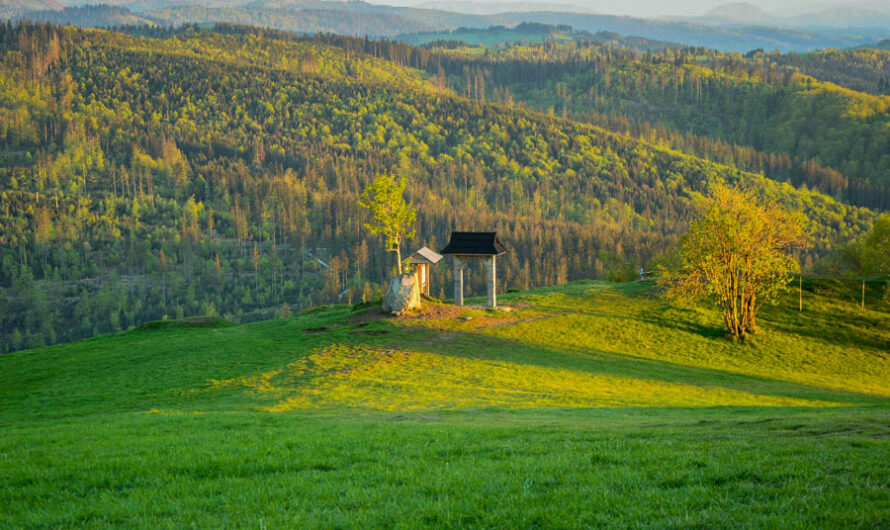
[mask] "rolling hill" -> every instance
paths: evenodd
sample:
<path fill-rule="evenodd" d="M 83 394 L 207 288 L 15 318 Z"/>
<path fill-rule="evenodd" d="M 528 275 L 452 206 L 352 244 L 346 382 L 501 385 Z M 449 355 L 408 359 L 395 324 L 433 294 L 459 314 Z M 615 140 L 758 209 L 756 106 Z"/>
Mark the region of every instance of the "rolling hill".
<path fill-rule="evenodd" d="M 813 245 L 796 256 L 809 271 L 875 225 L 876 212 L 849 202 L 885 207 L 890 98 L 841 88 L 800 72 L 872 85 L 879 49 L 800 55 L 723 53 L 535 24 L 455 31 L 480 46 L 438 41 L 427 47 L 329 34 L 308 36 L 228 24 L 171 28 L 142 13 L 106 6 L 65 9 L 84 23 L 141 16 L 125 33 L 29 22 L 0 27 L 0 527 L 520 528 L 643 527 L 881 528 L 890 526 L 890 293 L 886 280 L 801 279 L 758 313 L 758 332 L 744 342 L 727 339 L 717 307 L 670 302 L 651 281 L 633 281 L 639 268 L 662 263 L 688 225 L 697 200 L 715 184 L 736 185 L 804 214 Z M 509 251 L 497 259 L 501 308 L 451 306 L 448 260 L 433 268 L 425 307 L 398 318 L 380 313 L 379 301 L 394 265 L 380 238 L 368 234 L 357 198 L 383 172 L 404 178 L 417 213 L 417 235 L 404 243 L 406 254 L 423 245 L 439 249 L 453 230 L 496 230 Z M 336 12 L 317 0 L 232 8 L 222 3 L 169 10 L 228 20 L 236 17 L 321 28 L 368 23 L 361 31 L 388 31 L 427 23 L 432 37 L 452 14 L 346 3 Z M 469 294 L 482 292 L 483 276 L 472 266 L 465 277 Z M 858 254 L 885 273 L 878 244 Z M 490 46 L 513 36 L 514 45 Z"/>
<path fill-rule="evenodd" d="M 798 26 L 821 27 L 839 27 L 843 28 L 856 27 L 862 28 L 875 27 L 886 30 L 890 25 L 890 9 L 877 9 L 853 7 L 844 7 L 824 11 L 799 15 L 792 18 L 791 22 Z"/>
<path fill-rule="evenodd" d="M 512 12 L 526 12 L 555 11 L 569 13 L 592 13 L 596 11 L 580 4 L 563 3 L 510 2 L 504 2 L 442 1 L 426 1 L 414 6 L 420 8 L 483 15 L 489 15 Z"/>
<path fill-rule="evenodd" d="M 795 28 L 807 31 L 833 29 L 850 29 L 887 31 L 890 26 L 890 10 L 881 4 L 865 5 L 846 5 L 842 7 L 831 7 L 827 9 L 819 9 L 819 5 L 813 6 L 814 11 L 800 12 L 784 16 L 769 13 L 750 3 L 739 2 L 720 5 L 697 17 L 671 17 L 675 20 L 684 20 L 692 23 L 736 27 L 749 27 L 754 26 L 780 28 Z"/>
<path fill-rule="evenodd" d="M 753 25 L 751 24 L 767 24 L 776 17 L 771 16 L 756 6 L 749 3 L 728 3 L 715 7 L 704 14 L 702 18 L 715 22 Z"/>
<path fill-rule="evenodd" d="M 619 47 L 626 47 L 643 51 L 649 50 L 654 51 L 670 48 L 683 48 L 680 44 L 652 40 L 639 37 L 624 37 L 616 33 L 602 31 L 595 34 L 574 30 L 568 26 L 553 26 L 524 22 L 513 27 L 493 26 L 486 28 L 465 28 L 444 32 L 439 31 L 411 33 L 397 36 L 396 40 L 417 46 L 457 48 L 462 44 L 471 46 L 488 47 L 521 43 L 543 43 L 548 42 L 561 43 L 576 42 L 580 44 L 594 43 Z"/>
<path fill-rule="evenodd" d="M 0 4 L 0 19 L 9 19 L 30 11 L 53 10 L 59 10 L 64 7 L 64 3 L 53 0 L 3 0 Z"/>
<path fill-rule="evenodd" d="M 711 26 L 693 22 L 637 18 L 577 13 L 573 14 L 539 12 L 535 13 L 515 13 L 498 15 L 500 23 L 510 23 L 531 22 L 554 25 L 569 25 L 578 30 L 591 32 L 608 31 L 627 36 L 637 36 L 655 40 L 681 43 L 688 46 L 709 48 L 718 50 L 746 52 L 759 48 L 783 52 L 796 51 L 802 52 L 831 47 L 844 48 L 872 42 L 888 34 L 887 27 L 877 28 L 830 29 L 822 28 L 785 28 L 773 26 Z"/>
<path fill-rule="evenodd" d="M 57 9 L 32 10 L 13 18 L 18 19 L 26 18 L 34 22 L 44 22 L 62 25 L 69 24 L 89 28 L 96 27 L 156 25 L 154 20 L 144 17 L 125 8 L 106 5 L 88 5 L 84 6 L 71 6 Z"/>
<path fill-rule="evenodd" d="M 779 63 L 797 68 L 802 72 L 815 78 L 857 91 L 877 95 L 890 95 L 890 49 L 882 50 L 880 45 L 844 50 L 836 50 L 832 49 L 803 54 L 793 53 L 770 57 Z"/>
<path fill-rule="evenodd" d="M 65 345 L 0 356 L 0 392 L 1 524 L 5 526 L 221 526 L 392 526 L 401 524 L 449 526 L 722 525 L 764 525 L 882 526 L 890 513 L 883 464 L 888 457 L 890 374 L 888 313 L 863 310 L 834 294 L 805 292 L 805 313 L 797 313 L 796 296 L 764 310 L 763 336 L 742 345 L 720 338 L 720 315 L 711 308 L 667 305 L 645 284 L 577 283 L 502 296 L 513 312 L 494 312 L 430 303 L 420 314 L 398 319 L 382 318 L 376 307 L 331 306 L 284 319 L 238 326 L 214 319 L 159 322 L 134 330 Z"/>
<path fill-rule="evenodd" d="M 526 110 L 472 101 L 447 90 L 443 79 L 403 65 L 435 58 L 432 52 L 395 43 L 329 36 L 301 38 L 275 32 L 226 26 L 214 31 L 144 29 L 145 38 L 112 32 L 27 24 L 6 29 L 2 81 L 5 92 L 0 217 L 0 310 L 7 349 L 36 346 L 128 328 L 149 320 L 211 313 L 246 322 L 326 302 L 374 299 L 392 263 L 379 240 L 366 235 L 356 198 L 374 175 L 391 170 L 411 179 L 409 196 L 418 205 L 418 238 L 407 242 L 407 252 L 424 245 L 436 248 L 456 228 L 499 230 L 515 257 L 501 265 L 502 287 L 528 287 L 604 275 L 647 263 L 664 253 L 685 229 L 694 199 L 716 181 L 737 182 L 806 212 L 812 222 L 814 248 L 802 258 L 807 265 L 868 229 L 875 214 L 815 193 L 582 124 Z M 481 275 L 470 274 L 468 284 L 480 284 Z"/>
<path fill-rule="evenodd" d="M 829 51 L 806 54 L 749 53 L 745 56 L 698 49 L 666 47 L 657 53 L 615 47 L 610 43 L 552 41 L 487 48 L 442 46 L 440 62 L 425 63 L 430 74 L 441 68 L 454 89 L 467 95 L 509 104 L 521 104 L 540 111 L 587 122 L 664 144 L 693 154 L 813 188 L 855 204 L 883 210 L 890 206 L 890 159 L 885 155 L 890 149 L 890 99 L 879 89 L 887 67 L 887 53 L 875 50 Z M 864 84 L 879 94 L 860 93 L 811 77 L 807 73 L 857 86 Z M 481 78 L 485 94 L 466 88 Z"/>

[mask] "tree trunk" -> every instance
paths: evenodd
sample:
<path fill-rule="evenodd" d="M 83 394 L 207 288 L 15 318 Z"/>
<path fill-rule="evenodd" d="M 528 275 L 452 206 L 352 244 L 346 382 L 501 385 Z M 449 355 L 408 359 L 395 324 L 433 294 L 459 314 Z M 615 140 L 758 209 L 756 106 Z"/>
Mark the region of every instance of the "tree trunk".
<path fill-rule="evenodd" d="M 748 319 L 748 323 L 746 331 L 752 334 L 757 333 L 756 318 L 755 320 L 756 312 L 756 294 L 751 294 L 747 304 Z"/>

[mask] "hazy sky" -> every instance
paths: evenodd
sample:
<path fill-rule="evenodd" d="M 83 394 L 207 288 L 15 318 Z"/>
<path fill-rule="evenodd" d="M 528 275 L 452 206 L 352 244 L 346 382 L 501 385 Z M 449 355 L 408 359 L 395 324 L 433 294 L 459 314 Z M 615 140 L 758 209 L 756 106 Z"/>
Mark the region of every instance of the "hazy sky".
<path fill-rule="evenodd" d="M 681 15 L 683 16 L 700 15 L 717 6 L 746 0 L 553 0 L 553 3 L 580 5 L 602 13 L 641 16 Z M 890 0 L 864 0 L 860 1 L 826 0 L 750 0 L 746 2 L 757 6 L 770 14 L 785 15 L 814 12 L 840 6 L 885 7 L 890 4 Z M 418 5 L 427 0 L 368 0 L 373 3 L 396 5 Z M 512 0 L 519 3 L 533 3 L 548 4 L 547 0 Z M 510 0 L 492 0 L 492 3 L 509 3 Z M 484 0 L 472 0 L 478 3 L 489 3 Z"/>

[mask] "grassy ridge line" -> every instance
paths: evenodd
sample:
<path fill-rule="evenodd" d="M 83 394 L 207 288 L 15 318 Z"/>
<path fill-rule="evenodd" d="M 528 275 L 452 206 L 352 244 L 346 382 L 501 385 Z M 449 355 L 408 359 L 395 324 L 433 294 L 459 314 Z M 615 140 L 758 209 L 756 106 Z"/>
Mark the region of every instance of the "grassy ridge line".
<path fill-rule="evenodd" d="M 735 344 L 720 337 L 720 318 L 713 309 L 676 308 L 659 301 L 637 285 L 614 285 L 601 282 L 578 282 L 529 294 L 504 295 L 504 302 L 518 308 L 507 316 L 432 304 L 420 319 L 377 320 L 375 308 L 361 314 L 346 307 L 329 308 L 286 319 L 232 327 L 140 330 L 3 356 L 0 365 L 7 380 L 0 392 L 0 415 L 12 422 L 134 411 L 249 411 L 301 407 L 398 409 L 502 406 L 510 392 L 526 392 L 525 397 L 511 397 L 506 404 L 535 407 L 691 404 L 701 405 L 782 404 L 782 399 L 855 404 L 886 404 L 890 391 L 887 314 L 838 304 L 816 297 L 806 315 L 787 314 L 787 304 L 764 313 L 765 335 L 748 344 Z M 640 394 L 628 380 L 655 386 L 653 392 Z M 459 399 L 447 395 L 454 380 L 463 381 Z M 564 396 L 560 392 L 560 377 L 554 374 L 572 374 Z M 579 402 L 569 399 L 573 392 L 586 397 Z M 335 363 L 331 367 L 320 361 L 327 357 Z M 753 397 L 739 402 L 739 392 Z M 496 368 L 489 380 L 485 367 Z M 825 318 L 836 318 L 832 326 L 825 325 Z"/>
<path fill-rule="evenodd" d="M 720 317 L 712 308 L 674 308 L 657 300 L 643 284 L 577 283 L 502 296 L 502 302 L 516 309 L 508 314 L 430 304 L 418 318 L 380 320 L 374 308 L 359 312 L 343 306 L 319 308 L 287 319 L 224 327 L 215 321 L 177 322 L 0 357 L 0 527 L 84 526 L 93 527 L 346 527 L 350 528 L 655 526 L 660 527 L 883 527 L 890 523 L 890 484 L 884 470 L 890 451 L 888 399 L 859 392 L 857 378 L 887 369 L 888 315 L 808 293 L 808 313 L 790 312 L 790 298 L 765 312 L 761 320 L 768 332 L 745 346 L 720 338 Z M 547 390 L 539 376 L 556 372 L 602 382 L 618 375 L 640 382 L 686 383 L 683 389 L 696 398 L 722 397 L 705 407 L 658 407 L 664 395 L 651 395 L 644 407 L 553 408 L 533 393 Z M 262 410 L 297 394 L 329 389 L 323 383 L 346 384 L 355 399 L 409 406 L 435 395 L 463 366 L 473 368 L 462 380 L 465 392 L 479 401 L 469 408 L 375 411 L 331 394 L 322 408 L 275 413 Z M 826 360 L 841 353 L 862 374 L 832 374 L 850 383 L 848 391 L 784 381 L 789 366 L 828 378 L 836 367 Z M 732 406 L 715 389 L 743 391 L 760 398 L 788 397 L 845 403 L 845 407 Z M 631 346 L 660 360 L 612 352 L 597 342 L 632 321 L 629 312 L 646 319 L 665 341 L 644 332 L 623 338 Z M 696 366 L 703 354 L 719 365 L 731 358 L 761 361 L 774 377 Z M 536 408 L 504 408 L 489 391 L 538 386 L 523 398 Z M 566 324 L 566 317 L 584 318 L 585 351 L 552 339 L 535 326 L 553 327 L 558 336 L 575 336 L 582 328 Z M 219 384 L 228 377 L 267 381 L 276 389 Z M 676 356 L 676 345 L 703 339 L 712 347 Z M 814 364 L 794 353 L 805 343 L 822 352 Z M 495 377 L 508 363 L 521 377 L 514 382 Z M 603 386 L 569 391 L 623 390 L 631 397 L 641 389 Z M 402 377 L 426 384 L 402 391 Z M 788 359 L 773 366 L 764 353 Z M 422 363 L 431 357 L 439 361 L 429 369 Z"/>

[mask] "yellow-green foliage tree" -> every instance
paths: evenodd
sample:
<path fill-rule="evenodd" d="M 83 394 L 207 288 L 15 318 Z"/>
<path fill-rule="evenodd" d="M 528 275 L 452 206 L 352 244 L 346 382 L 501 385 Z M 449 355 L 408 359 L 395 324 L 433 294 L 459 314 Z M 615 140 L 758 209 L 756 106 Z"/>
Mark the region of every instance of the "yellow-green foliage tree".
<path fill-rule="evenodd" d="M 849 244 L 841 249 L 842 262 L 846 272 L 865 277 L 874 277 L 890 275 L 890 213 L 886 212 L 877 217 L 871 230 L 860 239 Z M 884 297 L 886 301 L 890 303 L 890 282 L 888 282 Z M 865 284 L 863 279 L 863 305 Z"/>
<path fill-rule="evenodd" d="M 859 267 L 862 273 L 868 275 L 883 275 L 890 274 L 890 213 L 883 213 L 876 220 L 872 229 L 855 247 L 858 255 Z"/>
<path fill-rule="evenodd" d="M 788 211 L 776 202 L 760 201 L 753 193 L 722 186 L 713 186 L 711 196 L 698 201 L 696 218 L 690 225 L 690 232 L 682 238 L 679 253 L 679 262 L 673 270 L 662 268 L 661 280 L 673 297 L 689 300 L 703 298 L 713 300 L 721 309 L 727 330 L 735 338 L 744 339 L 756 331 L 756 313 L 763 303 L 774 297 L 789 282 L 789 275 L 799 271 L 801 267 L 791 252 L 807 247 L 809 239 L 804 226 L 806 220 L 803 214 Z"/>
<path fill-rule="evenodd" d="M 403 267 L 400 249 L 402 239 L 414 237 L 415 233 L 413 226 L 416 219 L 416 211 L 412 203 L 405 201 L 404 194 L 407 184 L 407 180 L 403 178 L 396 179 L 393 175 L 383 174 L 376 177 L 374 181 L 363 191 L 358 201 L 359 205 L 371 211 L 373 219 L 371 223 L 364 223 L 365 228 L 374 234 L 382 234 L 385 239 L 386 251 L 396 252 L 397 264 L 396 268 L 397 274 L 401 274 Z"/>

